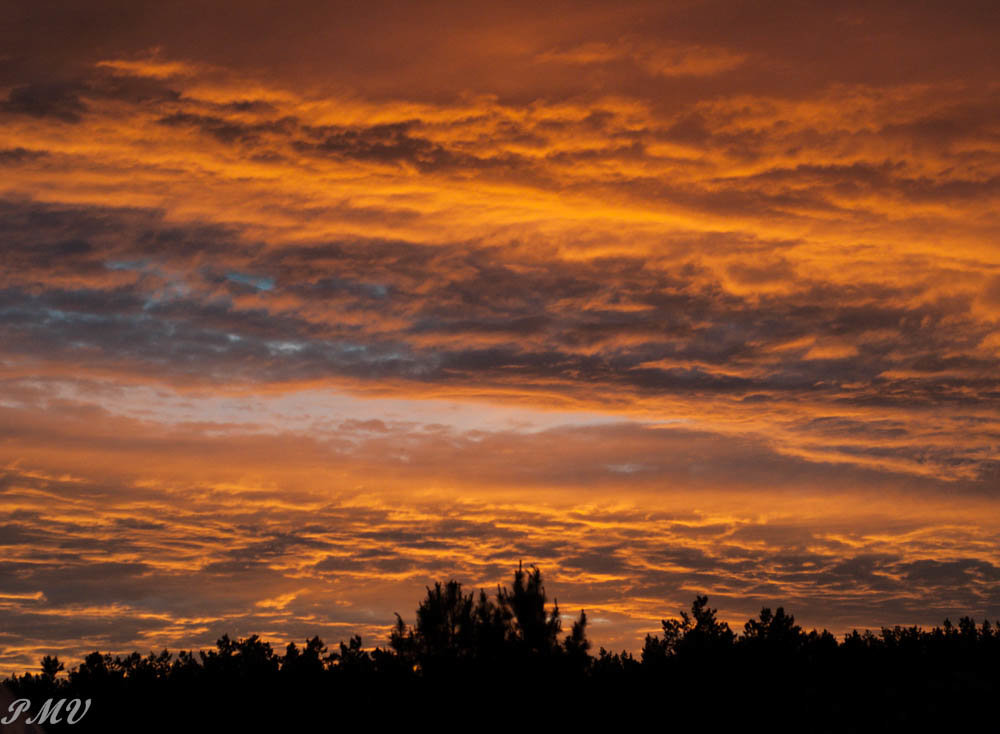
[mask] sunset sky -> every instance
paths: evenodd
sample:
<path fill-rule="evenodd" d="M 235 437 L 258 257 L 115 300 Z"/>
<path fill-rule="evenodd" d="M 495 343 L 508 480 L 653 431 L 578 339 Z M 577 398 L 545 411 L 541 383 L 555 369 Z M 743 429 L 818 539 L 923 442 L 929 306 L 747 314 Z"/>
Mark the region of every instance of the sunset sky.
<path fill-rule="evenodd" d="M 383 645 L 395 611 L 409 621 L 427 583 L 454 578 L 476 589 L 508 581 L 519 560 L 537 565 L 566 615 L 587 609 L 594 646 L 632 649 L 700 592 L 737 626 L 766 604 L 789 607 L 802 625 L 833 630 L 940 622 L 948 614 L 1000 617 L 1000 3 L 992 2 L 268 2 L 10 1 L 0 21 L 0 674 L 34 667 L 41 655 L 209 646 L 222 634 L 260 634 L 278 644 L 318 634 L 331 644 L 360 632 L 367 646 Z"/>

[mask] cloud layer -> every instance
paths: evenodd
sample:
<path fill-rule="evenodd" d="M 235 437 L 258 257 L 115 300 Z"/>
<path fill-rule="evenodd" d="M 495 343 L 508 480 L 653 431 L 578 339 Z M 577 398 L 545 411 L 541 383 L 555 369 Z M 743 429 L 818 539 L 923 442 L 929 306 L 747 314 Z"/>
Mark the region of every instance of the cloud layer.
<path fill-rule="evenodd" d="M 225 629 L 286 635 L 376 632 L 440 575 L 493 585 L 521 558 L 541 563 L 562 601 L 600 611 L 596 639 L 630 647 L 663 615 L 703 589 L 729 614 L 748 615 L 760 600 L 785 601 L 809 623 L 836 627 L 934 621 L 945 612 L 996 613 L 1000 410 L 1000 70 L 990 42 L 1000 22 L 995 6 L 873 3 L 827 8 L 698 2 L 672 9 L 644 3 L 513 9 L 295 3 L 292 9 L 92 4 L 85 10 L 15 2 L 0 79 L 0 458 L 6 516 L 0 534 L 1 661 L 23 667 L 42 650 L 203 644 Z"/>

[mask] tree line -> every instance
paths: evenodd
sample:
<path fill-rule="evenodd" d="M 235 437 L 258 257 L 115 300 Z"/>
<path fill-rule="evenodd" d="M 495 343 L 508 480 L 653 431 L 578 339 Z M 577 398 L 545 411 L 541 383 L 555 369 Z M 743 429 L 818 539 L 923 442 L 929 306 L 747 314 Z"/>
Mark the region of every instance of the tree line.
<path fill-rule="evenodd" d="M 93 652 L 69 671 L 55 656 L 43 657 L 40 673 L 13 675 L 3 682 L 13 696 L 40 706 L 45 699 L 91 699 L 91 709 L 77 724 L 47 722 L 47 731 L 328 731 L 348 726 L 402 725 L 422 720 L 436 727 L 477 726 L 499 717 L 506 728 L 531 731 L 552 725 L 619 726 L 650 716 L 667 725 L 696 725 L 710 731 L 765 724 L 779 731 L 880 731 L 948 729 L 995 715 L 1000 685 L 1000 629 L 988 621 L 977 624 L 970 616 L 929 629 L 902 627 L 851 633 L 839 639 L 827 631 L 804 631 L 783 608 L 765 608 L 736 633 L 700 595 L 676 618 L 662 620 L 660 633 L 646 636 L 640 655 L 591 649 L 584 612 L 564 631 L 558 604 L 549 604 L 539 569 L 518 567 L 511 586 L 499 586 L 494 594 L 466 592 L 458 582 L 435 583 L 420 603 L 412 626 L 397 615 L 386 646 L 366 649 L 359 635 L 330 649 L 319 637 L 288 645 L 282 653 L 256 635 L 235 640 L 224 634 L 211 650 L 115 655 Z"/>

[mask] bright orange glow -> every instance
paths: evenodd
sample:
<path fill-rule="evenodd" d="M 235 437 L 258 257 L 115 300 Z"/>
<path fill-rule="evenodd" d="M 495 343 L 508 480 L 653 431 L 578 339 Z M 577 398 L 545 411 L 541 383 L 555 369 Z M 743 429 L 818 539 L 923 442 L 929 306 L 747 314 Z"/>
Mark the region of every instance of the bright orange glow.
<path fill-rule="evenodd" d="M 409 615 L 426 583 L 447 577 L 491 587 L 521 561 L 539 564 L 564 610 L 587 609 L 596 645 L 630 648 L 700 591 L 733 622 L 767 604 L 785 604 L 806 625 L 834 629 L 937 622 L 947 614 L 1000 615 L 1000 94 L 996 12 L 957 5 L 946 13 L 902 3 L 747 8 L 735 3 L 412 4 L 295 2 L 279 11 L 265 3 L 140 3 L 132 14 L 102 0 L 75 11 L 16 0 L 0 46 L 0 302 L 0 666 L 28 668 L 41 654 L 208 645 L 223 633 L 338 640 L 356 632 L 380 645 L 395 610 Z"/>

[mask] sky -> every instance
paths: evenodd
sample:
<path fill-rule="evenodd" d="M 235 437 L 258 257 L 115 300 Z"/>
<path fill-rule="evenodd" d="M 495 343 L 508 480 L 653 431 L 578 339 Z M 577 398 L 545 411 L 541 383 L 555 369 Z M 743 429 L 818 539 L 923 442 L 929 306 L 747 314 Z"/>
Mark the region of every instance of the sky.
<path fill-rule="evenodd" d="M 737 628 L 764 605 L 787 607 L 802 625 L 835 631 L 1000 615 L 1000 61 L 1000 6 L 994 2 L 364 2 L 177 2 L 10 0 L 0 21 L 0 673 L 32 669 L 44 653 L 75 660 L 87 652 L 209 647 L 222 634 L 260 634 L 278 645 L 318 634 L 331 644 L 359 633 L 367 646 L 383 645 L 395 611 L 409 621 L 428 583 L 455 578 L 472 589 L 508 582 L 517 563 L 536 564 L 564 614 L 587 610 L 594 646 L 631 650 L 701 592 Z"/>

